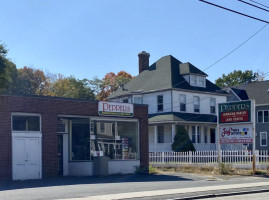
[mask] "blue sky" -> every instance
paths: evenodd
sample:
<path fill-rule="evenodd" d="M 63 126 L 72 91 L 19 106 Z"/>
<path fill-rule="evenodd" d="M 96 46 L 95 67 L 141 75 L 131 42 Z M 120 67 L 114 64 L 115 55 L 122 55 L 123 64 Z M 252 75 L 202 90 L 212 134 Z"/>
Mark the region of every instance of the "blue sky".
<path fill-rule="evenodd" d="M 1 43 L 5 43 L 9 50 L 8 57 L 20 68 L 27 66 L 41 69 L 47 72 L 60 73 L 66 76 L 74 75 L 78 79 L 98 77 L 102 78 L 108 72 L 117 72 L 124 70 L 134 75 L 138 75 L 138 58 L 137 54 L 143 50 L 150 53 L 150 65 L 163 56 L 172 55 L 182 62 L 189 62 L 202 70 L 213 64 L 247 39 L 266 24 L 246 17 L 245 17 L 208 5 L 197 0 L 56 0 L 0 0 L 1 9 L 0 16 L 0 37 Z M 208 79 L 212 81 L 234 70 L 251 70 L 269 73 L 269 24 L 254 37 L 224 59 L 205 71 L 209 75 Z M 269 13 L 246 5 L 236 0 L 219 1 L 215 0 L 208 1 L 269 21 Z M 255 0 L 268 6 L 269 2 L 265 0 Z"/>

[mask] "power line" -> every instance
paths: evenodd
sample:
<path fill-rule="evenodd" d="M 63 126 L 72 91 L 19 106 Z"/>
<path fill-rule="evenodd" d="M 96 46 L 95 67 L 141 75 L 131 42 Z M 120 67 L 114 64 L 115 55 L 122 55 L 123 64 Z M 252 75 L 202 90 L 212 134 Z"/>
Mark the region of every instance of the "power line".
<path fill-rule="evenodd" d="M 250 1 L 262 6 L 269 8 L 269 7 L 265 5 L 260 3 L 253 0 L 250 0 Z"/>
<path fill-rule="evenodd" d="M 205 3 L 221 8 L 225 10 L 227 10 L 231 12 L 233 12 L 237 14 L 242 15 L 246 17 L 247 17 L 263 22 L 269 24 L 269 21 L 268 21 L 261 19 L 245 14 L 231 9 L 215 4 L 212 3 L 204 0 L 197 0 L 202 2 Z"/>
<path fill-rule="evenodd" d="M 265 9 L 255 5 L 242 0 L 237 0 L 241 2 L 249 5 L 257 8 L 263 10 L 267 12 L 269 12 L 269 10 L 267 9 Z"/>
<path fill-rule="evenodd" d="M 268 25 L 267 23 L 266 25 L 265 25 L 257 31 L 247 39 L 231 51 L 227 54 L 212 64 L 203 70 L 204 71 L 210 68 L 225 58 L 231 54 L 242 46 L 256 35 Z"/>

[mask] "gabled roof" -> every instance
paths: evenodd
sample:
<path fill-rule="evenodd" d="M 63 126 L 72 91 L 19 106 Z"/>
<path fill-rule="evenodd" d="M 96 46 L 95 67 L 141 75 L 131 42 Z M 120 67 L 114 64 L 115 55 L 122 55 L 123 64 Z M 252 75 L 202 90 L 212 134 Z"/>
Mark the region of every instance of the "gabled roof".
<path fill-rule="evenodd" d="M 193 74 L 205 76 L 209 76 L 207 74 L 203 72 L 199 69 L 195 67 L 195 66 L 188 62 L 186 63 L 181 63 L 180 66 L 180 74 L 182 75 L 189 74 Z"/>
<path fill-rule="evenodd" d="M 242 100 L 248 100 L 249 98 L 245 90 L 243 90 L 235 88 L 231 88 L 231 91 L 232 89 L 234 93 Z"/>
<path fill-rule="evenodd" d="M 243 90 L 246 92 L 249 99 L 255 99 L 257 105 L 258 104 L 269 104 L 269 80 L 265 80 L 267 81 L 254 82 L 243 84 L 239 86 L 234 87 L 233 90 L 236 89 Z M 242 99 L 240 100 L 244 100 L 246 99 Z M 239 97 L 241 98 L 240 95 Z"/>
<path fill-rule="evenodd" d="M 124 86 L 124 90 L 122 87 L 108 97 L 108 99 L 126 95 L 133 93 L 141 93 L 150 92 L 158 90 L 173 89 L 178 89 L 194 91 L 206 92 L 223 94 L 227 94 L 227 93 L 208 80 L 206 80 L 206 88 L 200 87 L 196 87 L 192 86 L 184 79 L 183 74 L 195 74 L 203 76 L 208 76 L 190 63 L 182 63 L 171 55 L 169 55 L 161 58 L 156 62 L 151 65 L 148 70 L 145 70 L 125 85 Z"/>
<path fill-rule="evenodd" d="M 185 113 L 175 112 L 168 112 L 166 113 L 161 113 L 153 114 L 149 114 L 149 123 L 168 122 L 193 122 L 210 123 L 215 123 L 217 122 L 217 118 L 216 115 L 206 114 Z"/>

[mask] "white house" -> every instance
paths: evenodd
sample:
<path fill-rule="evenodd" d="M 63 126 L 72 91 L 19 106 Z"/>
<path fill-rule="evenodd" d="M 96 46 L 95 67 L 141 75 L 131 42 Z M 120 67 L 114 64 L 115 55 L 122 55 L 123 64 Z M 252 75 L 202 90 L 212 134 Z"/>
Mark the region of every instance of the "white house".
<path fill-rule="evenodd" d="M 171 55 L 165 56 L 161 58 L 149 67 L 149 53 L 143 51 L 138 54 L 139 60 L 139 75 L 125 85 L 109 96 L 108 100 L 120 102 L 126 102 L 138 104 L 148 104 L 149 124 L 149 152 L 172 151 L 171 145 L 178 125 L 183 125 L 188 132 L 189 136 L 197 150 L 216 150 L 215 144 L 216 140 L 215 131 L 217 122 L 216 118 L 217 104 L 227 101 L 227 93 L 205 78 L 208 76 L 190 63 L 182 63 Z"/>

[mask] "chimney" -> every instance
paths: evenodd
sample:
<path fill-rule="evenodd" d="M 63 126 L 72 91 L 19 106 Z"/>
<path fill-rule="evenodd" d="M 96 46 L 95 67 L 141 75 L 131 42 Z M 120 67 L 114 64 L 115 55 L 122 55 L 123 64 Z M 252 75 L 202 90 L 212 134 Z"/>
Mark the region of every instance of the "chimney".
<path fill-rule="evenodd" d="M 148 70 L 149 66 L 149 60 L 150 54 L 144 51 L 143 51 L 138 54 L 139 60 L 139 75 L 142 71 L 147 70 Z"/>

